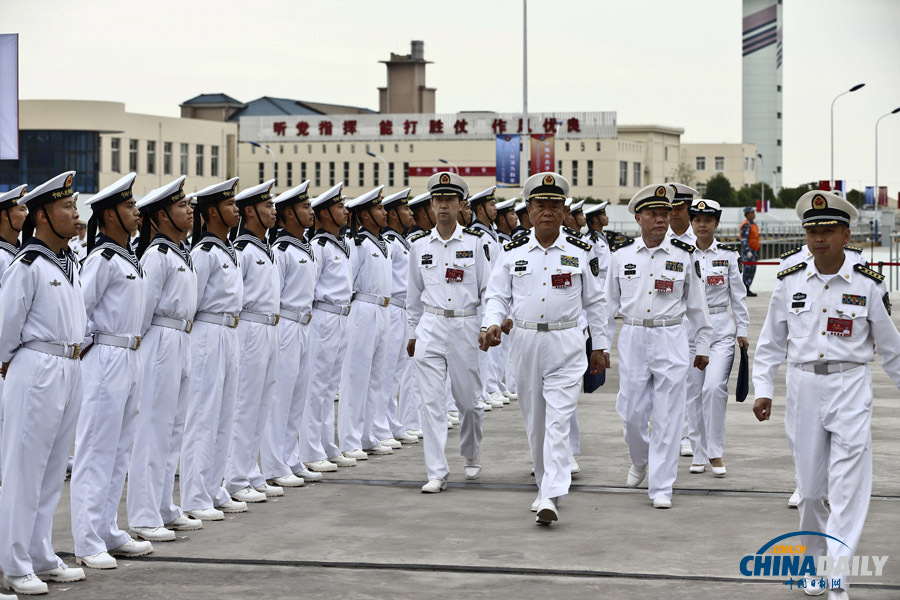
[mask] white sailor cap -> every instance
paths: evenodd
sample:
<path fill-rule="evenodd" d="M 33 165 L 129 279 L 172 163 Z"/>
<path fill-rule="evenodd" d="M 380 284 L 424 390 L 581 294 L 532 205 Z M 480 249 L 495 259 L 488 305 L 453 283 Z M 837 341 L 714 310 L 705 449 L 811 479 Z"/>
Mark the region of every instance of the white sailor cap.
<path fill-rule="evenodd" d="M 796 205 L 796 212 L 802 222 L 802 227 L 807 228 L 817 226 L 826 226 L 843 224 L 848 226 L 857 221 L 859 215 L 857 209 L 847 200 L 833 193 L 817 190 L 813 190 L 802 195 Z"/>
<path fill-rule="evenodd" d="M 721 206 L 717 201 L 702 198 L 694 199 L 688 210 L 689 215 L 692 216 L 706 215 L 715 217 L 716 219 L 720 218 L 722 213 Z"/>
<path fill-rule="evenodd" d="M 496 207 L 498 214 L 508 211 L 513 209 L 516 204 L 516 198 L 503 201 L 496 204 Z"/>
<path fill-rule="evenodd" d="M 27 185 L 23 184 L 7 192 L 0 194 L 0 210 L 5 210 L 17 204 L 19 199 L 25 195 L 27 189 Z"/>
<path fill-rule="evenodd" d="M 408 201 L 408 206 L 413 207 L 420 204 L 430 201 L 431 197 L 430 192 L 426 192 L 419 195 Z"/>
<path fill-rule="evenodd" d="M 129 200 L 133 198 L 133 192 L 132 188 L 137 174 L 133 172 L 122 177 L 118 180 L 100 191 L 87 201 L 86 204 L 95 213 L 111 208 L 120 203 Z"/>
<path fill-rule="evenodd" d="M 448 172 L 440 172 L 431 176 L 427 181 L 426 185 L 432 197 L 452 195 L 457 195 L 462 201 L 467 198 L 469 191 L 469 187 L 465 180 L 456 173 Z"/>
<path fill-rule="evenodd" d="M 326 209 L 342 200 L 341 193 L 343 182 L 340 182 L 313 199 L 311 203 L 312 208 L 318 210 Z"/>
<path fill-rule="evenodd" d="M 526 181 L 523 188 L 523 197 L 527 203 L 535 199 L 556 200 L 565 201 L 569 192 L 569 183 L 565 178 L 554 172 L 543 172 L 530 176 Z"/>
<path fill-rule="evenodd" d="M 382 192 L 384 188 L 384 184 L 379 186 L 355 198 L 345 202 L 345 208 L 352 211 L 370 207 L 380 204 L 383 198 Z"/>
<path fill-rule="evenodd" d="M 211 205 L 227 199 L 235 197 L 237 184 L 239 179 L 237 176 L 226 181 L 211 185 L 197 192 L 193 195 L 193 199 L 198 206 L 203 205 Z"/>
<path fill-rule="evenodd" d="M 185 194 L 183 190 L 186 178 L 183 174 L 175 180 L 150 192 L 139 201 L 136 206 L 139 211 L 148 211 L 154 208 L 161 209 L 171 205 L 185 198 Z"/>
<path fill-rule="evenodd" d="M 307 180 L 298 185 L 282 193 L 275 198 L 275 207 L 290 206 L 302 202 L 309 199 L 308 188 L 311 180 Z"/>
<path fill-rule="evenodd" d="M 570 206 L 570 212 L 573 214 L 582 211 L 583 205 L 584 207 L 585 201 L 583 200 L 578 202 L 573 202 Z"/>
<path fill-rule="evenodd" d="M 275 183 L 275 178 L 243 190 L 235 196 L 235 202 L 238 207 L 242 208 L 270 200 L 272 197 L 271 189 Z"/>
<path fill-rule="evenodd" d="M 411 188 L 407 188 L 386 197 L 382 201 L 382 206 L 387 210 L 391 209 L 404 204 L 408 204 L 408 199 Z"/>
<path fill-rule="evenodd" d="M 668 184 L 673 190 L 674 194 L 671 201 L 672 207 L 679 207 L 687 203 L 689 206 L 693 197 L 699 195 L 698 191 L 686 185 L 679 183 L 670 183 Z"/>
<path fill-rule="evenodd" d="M 592 204 L 587 206 L 587 208 L 584 208 L 583 212 L 585 216 L 596 213 L 600 212 L 604 212 L 609 202 L 605 201 L 598 204 Z"/>
<path fill-rule="evenodd" d="M 674 188 L 660 184 L 651 184 L 638 191 L 631 199 L 628 204 L 628 211 L 632 214 L 636 214 L 642 210 L 648 208 L 662 208 L 671 209 L 671 201 L 674 194 Z"/>
<path fill-rule="evenodd" d="M 573 198 L 569 197 L 568 196 L 565 200 L 564 206 L 567 208 L 570 208 L 573 202 Z"/>
<path fill-rule="evenodd" d="M 76 171 L 68 171 L 58 175 L 38 186 L 33 190 L 23 195 L 18 201 L 18 205 L 25 205 L 31 211 L 45 204 L 64 198 L 71 197 L 73 194 L 72 184 Z"/>
<path fill-rule="evenodd" d="M 523 201 L 519 201 L 521 202 L 516 203 L 514 207 L 514 210 L 517 214 L 526 210 L 527 208 L 527 203 Z"/>
<path fill-rule="evenodd" d="M 488 188 L 469 197 L 467 201 L 470 207 L 474 207 L 476 204 L 490 200 L 495 199 L 494 192 L 497 186 L 492 186 Z"/>

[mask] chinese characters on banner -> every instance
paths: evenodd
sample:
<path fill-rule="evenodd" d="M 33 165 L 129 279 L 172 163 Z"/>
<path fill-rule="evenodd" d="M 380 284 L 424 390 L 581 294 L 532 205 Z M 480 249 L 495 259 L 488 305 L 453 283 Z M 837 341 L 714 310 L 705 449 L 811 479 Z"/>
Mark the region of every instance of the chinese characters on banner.
<path fill-rule="evenodd" d="M 496 179 L 499 184 L 508 185 L 519 185 L 520 159 L 520 136 L 517 134 L 504 134 L 496 136 Z"/>
<path fill-rule="evenodd" d="M 530 164 L 529 175 L 533 175 L 542 172 L 551 171 L 555 171 L 555 147 L 553 134 L 531 134 L 530 139 Z"/>

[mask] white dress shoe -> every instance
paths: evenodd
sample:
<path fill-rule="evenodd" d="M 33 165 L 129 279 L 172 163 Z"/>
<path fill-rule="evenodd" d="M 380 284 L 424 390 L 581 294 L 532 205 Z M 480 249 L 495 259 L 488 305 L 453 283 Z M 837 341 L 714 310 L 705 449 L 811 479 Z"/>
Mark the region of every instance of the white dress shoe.
<path fill-rule="evenodd" d="M 344 468 L 351 467 L 355 467 L 357 463 L 356 459 L 350 458 L 342 455 L 338 455 L 334 457 L 329 457 L 328 461 L 334 464 L 338 467 Z"/>
<path fill-rule="evenodd" d="M 85 574 L 83 569 L 76 567 L 70 567 L 63 564 L 55 568 L 42 571 L 35 572 L 35 576 L 45 581 L 51 581 L 61 583 L 80 581 L 85 579 Z"/>
<path fill-rule="evenodd" d="M 482 465 L 478 464 L 466 464 L 464 468 L 466 480 L 474 480 L 478 478 L 480 474 L 482 469 Z"/>
<path fill-rule="evenodd" d="M 806 587 L 802 588 L 805 594 L 809 596 L 816 596 L 823 595 L 826 591 L 826 587 L 819 587 L 817 579 L 810 578 L 806 578 Z M 831 599 L 829 593 L 829 600 Z"/>
<path fill-rule="evenodd" d="M 165 524 L 165 527 L 174 531 L 192 531 L 201 530 L 203 527 L 203 521 L 186 513 L 171 522 Z M 224 514 L 219 511 L 213 511 L 220 515 L 224 519 Z M 215 509 L 207 509 L 211 511 Z"/>
<path fill-rule="evenodd" d="M 518 399 L 518 395 L 515 393 L 509 392 L 508 390 L 501 393 L 510 400 L 514 401 Z"/>
<path fill-rule="evenodd" d="M 268 498 L 271 497 L 280 497 L 284 496 L 284 491 L 282 487 L 278 486 L 274 486 L 267 483 L 264 483 L 262 486 L 255 488 L 254 487 L 255 491 L 262 493 Z"/>
<path fill-rule="evenodd" d="M 648 466 L 638 467 L 632 464 L 627 475 L 626 486 L 632 488 L 637 487 L 645 478 Z"/>
<path fill-rule="evenodd" d="M 29 574 L 24 576 L 8 576 L 3 578 L 4 586 L 17 594 L 28 595 L 48 594 L 48 586 L 33 574 Z"/>
<path fill-rule="evenodd" d="M 575 455 L 570 455 L 569 460 L 569 464 L 570 474 L 573 475 L 579 473 L 581 469 L 574 456 Z"/>
<path fill-rule="evenodd" d="M 672 502 L 670 498 L 662 497 L 657 497 L 653 499 L 653 507 L 660 509 L 667 509 L 672 507 Z"/>
<path fill-rule="evenodd" d="M 108 551 L 111 556 L 120 556 L 132 558 L 148 555 L 154 551 L 154 549 L 151 542 L 131 539 L 124 544 Z"/>
<path fill-rule="evenodd" d="M 836 588 L 838 589 L 833 589 L 829 591 L 829 600 L 849 600 L 849 594 L 845 590 L 841 588 Z"/>
<path fill-rule="evenodd" d="M 537 510 L 536 523 L 539 524 L 548 525 L 555 521 L 557 521 L 559 517 L 558 509 L 552 499 L 545 499 L 540 502 Z"/>
<path fill-rule="evenodd" d="M 448 430 L 452 430 L 453 428 L 453 422 L 448 418 L 447 424 L 447 428 Z"/>
<path fill-rule="evenodd" d="M 333 472 L 337 471 L 337 465 L 327 460 L 322 460 L 306 463 L 305 464 L 306 468 L 313 472 Z"/>
<path fill-rule="evenodd" d="M 204 521 L 219 521 L 224 520 L 225 516 L 223 511 L 212 508 L 207 508 L 205 509 L 201 509 L 189 511 L 186 511 L 185 514 L 190 516 L 197 520 Z"/>
<path fill-rule="evenodd" d="M 493 410 L 492 404 L 482 401 L 481 405 L 483 409 L 484 412 L 489 412 Z"/>
<path fill-rule="evenodd" d="M 238 513 L 247 512 L 248 508 L 246 502 L 244 502 L 231 499 L 220 505 L 214 508 L 223 513 Z"/>
<path fill-rule="evenodd" d="M 539 495 L 538 495 L 531 505 L 531 512 L 537 512 L 540 505 L 541 500 Z"/>
<path fill-rule="evenodd" d="M 395 450 L 397 449 L 401 449 L 402 445 L 401 442 L 394 438 L 390 438 L 379 442 L 380 445 L 388 447 Z"/>
<path fill-rule="evenodd" d="M 266 494 L 258 491 L 249 486 L 247 486 L 242 489 L 230 494 L 233 500 L 240 502 L 251 503 L 266 502 Z"/>
<path fill-rule="evenodd" d="M 719 467 L 713 466 L 711 466 L 711 470 L 713 475 L 716 477 L 724 477 L 726 474 L 726 467 L 724 466 Z"/>
<path fill-rule="evenodd" d="M 344 457 L 356 460 L 368 460 L 368 455 L 363 450 L 359 449 L 355 449 L 347 452 L 342 453 Z"/>
<path fill-rule="evenodd" d="M 305 483 L 304 479 L 293 474 L 279 477 L 273 479 L 268 482 L 270 485 L 282 487 L 303 487 Z"/>
<path fill-rule="evenodd" d="M 82 565 L 85 567 L 95 569 L 113 569 L 117 567 L 117 563 L 116 559 L 106 552 L 102 552 L 81 557 L 76 557 L 76 564 Z"/>
<path fill-rule="evenodd" d="M 311 471 L 304 466 L 299 469 L 300 470 L 294 472 L 294 475 L 307 481 L 318 481 L 323 479 L 323 475 L 320 473 Z"/>
<path fill-rule="evenodd" d="M 689 438 L 685 437 L 681 439 L 680 450 L 680 456 L 693 456 L 693 452 L 691 444 Z"/>
<path fill-rule="evenodd" d="M 800 500 L 799 490 L 795 489 L 788 501 L 788 508 L 798 508 Z"/>
<path fill-rule="evenodd" d="M 368 454 L 377 455 L 389 455 L 394 453 L 392 448 L 379 444 L 371 448 L 363 449 Z"/>
<path fill-rule="evenodd" d="M 445 478 L 443 479 L 430 479 L 421 489 L 422 493 L 439 493 L 447 488 L 447 479 Z"/>
<path fill-rule="evenodd" d="M 424 438 L 424 433 L 422 429 L 419 429 L 415 430 L 407 430 L 407 434 L 415 436 L 420 439 Z"/>
<path fill-rule="evenodd" d="M 405 433 L 399 436 L 395 436 L 395 439 L 399 441 L 402 444 L 410 445 L 413 444 L 417 444 L 419 439 L 416 435 L 414 435 L 407 433 Z"/>
<path fill-rule="evenodd" d="M 689 468 L 689 472 L 693 474 L 700 474 L 704 473 L 705 469 L 705 465 L 703 465 L 691 464 Z"/>
<path fill-rule="evenodd" d="M 18 596 L 14 595 L 2 594 L 4 593 L 0 592 L 0 600 L 18 600 Z"/>
<path fill-rule="evenodd" d="M 135 534 L 136 536 L 148 541 L 155 542 L 174 541 L 176 537 L 174 531 L 168 529 L 164 527 L 131 527 L 131 532 Z"/>
<path fill-rule="evenodd" d="M 489 404 L 494 408 L 501 408 L 505 405 L 503 401 L 505 398 L 498 392 L 493 392 L 489 394 L 488 399 Z"/>

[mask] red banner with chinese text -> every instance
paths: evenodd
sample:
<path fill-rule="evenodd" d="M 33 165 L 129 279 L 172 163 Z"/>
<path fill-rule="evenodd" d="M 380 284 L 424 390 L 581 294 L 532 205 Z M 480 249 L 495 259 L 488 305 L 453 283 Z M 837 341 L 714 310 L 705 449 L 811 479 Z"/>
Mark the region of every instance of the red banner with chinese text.
<path fill-rule="evenodd" d="M 533 175 L 542 172 L 548 171 L 555 172 L 555 146 L 553 134 L 531 134 L 530 139 L 530 162 L 529 175 Z"/>

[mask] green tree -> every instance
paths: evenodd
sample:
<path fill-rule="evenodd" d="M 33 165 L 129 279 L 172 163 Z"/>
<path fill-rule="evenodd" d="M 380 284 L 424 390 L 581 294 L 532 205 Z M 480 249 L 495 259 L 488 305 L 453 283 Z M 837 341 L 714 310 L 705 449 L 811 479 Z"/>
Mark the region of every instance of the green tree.
<path fill-rule="evenodd" d="M 778 200 L 782 207 L 787 208 L 794 208 L 797 202 L 801 196 L 812 189 L 816 189 L 818 184 L 814 182 L 794 187 L 785 187 L 778 191 Z"/>
<path fill-rule="evenodd" d="M 674 181 L 690 186 L 693 186 L 695 181 L 695 172 L 688 164 L 681 162 L 673 172 L 672 176 Z"/>
<path fill-rule="evenodd" d="M 705 196 L 706 198 L 717 201 L 722 206 L 737 206 L 737 196 L 729 180 L 723 174 L 719 173 L 711 177 L 707 182 Z"/>
<path fill-rule="evenodd" d="M 746 186 L 737 191 L 737 200 L 739 206 L 756 206 L 757 201 L 764 197 L 770 201 L 770 205 L 775 208 L 779 208 L 783 207 L 778 201 L 773 192 L 772 188 L 767 184 L 763 182 Z"/>

